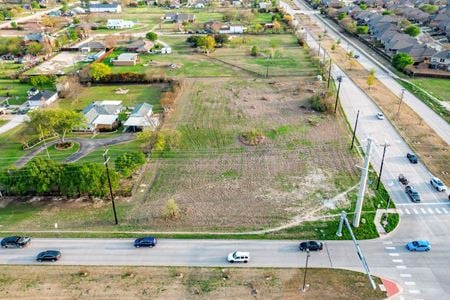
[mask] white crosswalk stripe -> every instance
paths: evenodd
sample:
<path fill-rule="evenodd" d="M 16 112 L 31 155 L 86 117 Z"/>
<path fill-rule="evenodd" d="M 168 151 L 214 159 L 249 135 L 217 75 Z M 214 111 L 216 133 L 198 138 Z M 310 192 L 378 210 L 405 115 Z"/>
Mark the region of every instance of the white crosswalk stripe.
<path fill-rule="evenodd" d="M 439 208 L 435 208 L 435 209 L 438 214 L 442 214 L 441 210 Z"/>
<path fill-rule="evenodd" d="M 418 209 L 417 211 L 414 207 L 413 210 L 415 214 L 419 214 Z"/>
<path fill-rule="evenodd" d="M 442 208 L 442 209 L 444 212 L 444 213 L 448 214 L 448 212 L 446 208 Z"/>
<path fill-rule="evenodd" d="M 420 209 L 423 214 L 427 214 L 426 210 L 424 208 L 420 208 Z"/>
<path fill-rule="evenodd" d="M 434 214 L 434 211 L 430 208 L 428 208 L 428 211 L 430 214 Z"/>
<path fill-rule="evenodd" d="M 406 208 L 405 207 L 405 211 L 408 215 L 412 213 Z"/>
<path fill-rule="evenodd" d="M 425 215 L 430 214 L 428 215 L 441 214 L 450 214 L 450 209 L 448 209 L 444 207 L 417 207 L 410 207 L 409 209 L 404 206 L 401 208 L 397 208 L 397 213 L 400 215 L 404 215 L 417 214 L 415 215 L 421 214 Z"/>
<path fill-rule="evenodd" d="M 397 209 L 397 211 L 399 215 L 403 215 L 403 210 L 401 209 Z"/>

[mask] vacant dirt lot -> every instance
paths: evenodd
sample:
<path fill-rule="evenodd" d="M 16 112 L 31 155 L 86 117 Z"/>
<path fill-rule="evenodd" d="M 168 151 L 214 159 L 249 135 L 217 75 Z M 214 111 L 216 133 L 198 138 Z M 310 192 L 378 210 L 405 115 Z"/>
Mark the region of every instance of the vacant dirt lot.
<path fill-rule="evenodd" d="M 302 283 L 303 270 L 295 269 L 253 269 L 187 268 L 148 267 L 136 268 L 119 267 L 31 266 L 3 266 L 0 276 L 0 291 L 3 299 L 330 299 L 385 299 L 385 294 L 379 290 L 374 292 L 371 288 L 364 274 L 344 270 L 308 269 L 307 282 L 311 285 L 307 293 L 300 293 L 298 289 Z"/>
<path fill-rule="evenodd" d="M 61 52 L 54 57 L 49 60 L 44 62 L 32 70 L 31 73 L 42 74 L 64 74 L 64 70 L 72 66 L 81 61 L 86 56 L 84 56 L 78 52 Z"/>
<path fill-rule="evenodd" d="M 178 130 L 182 135 L 180 148 L 158 160 L 159 166 L 150 170 L 154 176 L 141 191 L 137 198 L 138 204 L 128 217 L 129 222 L 137 220 L 155 229 L 192 230 L 231 230 L 258 229 L 282 223 L 297 215 L 307 217 L 316 213 L 323 213 L 323 202 L 356 183 L 357 173 L 355 167 L 357 160 L 348 150 L 349 137 L 342 119 L 310 111 L 308 100 L 321 83 L 301 78 L 268 80 L 252 79 L 247 81 L 220 78 L 199 81 L 191 80 L 186 94 L 180 100 L 175 110 L 166 121 L 164 127 Z M 161 217 L 161 211 L 169 198 L 174 198 L 181 208 L 181 218 L 168 222 Z M 264 142 L 254 147 L 241 144 L 239 134 L 253 129 L 262 132 L 265 137 Z"/>

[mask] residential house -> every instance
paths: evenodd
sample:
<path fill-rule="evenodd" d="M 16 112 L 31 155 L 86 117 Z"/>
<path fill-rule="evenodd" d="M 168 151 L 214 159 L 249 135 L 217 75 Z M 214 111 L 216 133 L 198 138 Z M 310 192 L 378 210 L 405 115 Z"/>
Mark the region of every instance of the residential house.
<path fill-rule="evenodd" d="M 172 9 L 180 9 L 181 7 L 181 6 L 180 2 L 176 0 L 172 0 L 169 4 L 169 8 Z"/>
<path fill-rule="evenodd" d="M 258 4 L 258 8 L 262 10 L 267 10 L 271 8 L 271 3 L 267 2 L 259 2 Z"/>
<path fill-rule="evenodd" d="M 97 3 L 93 4 L 90 4 L 89 7 L 89 12 L 94 13 L 120 13 L 122 10 L 121 5 L 117 3 L 110 3 L 112 4 L 106 3 Z"/>
<path fill-rule="evenodd" d="M 413 59 L 415 64 L 425 62 L 429 62 L 431 57 L 437 52 L 435 49 L 430 47 L 426 45 L 418 44 L 415 44 L 408 46 L 397 50 L 397 53 L 406 53 L 410 55 Z"/>
<path fill-rule="evenodd" d="M 110 131 L 114 130 L 118 128 L 120 124 L 119 118 L 119 114 L 124 108 L 121 101 L 109 100 L 104 101 L 97 101 L 90 104 L 82 111 L 86 121 L 85 126 L 84 124 L 83 129 L 90 131 Z"/>
<path fill-rule="evenodd" d="M 30 110 L 42 107 L 45 107 L 51 104 L 58 99 L 58 95 L 56 91 L 53 91 L 45 90 L 43 91 L 39 91 L 36 93 L 30 93 L 30 95 L 27 100 L 25 104 L 26 108 L 30 109 Z"/>
<path fill-rule="evenodd" d="M 106 49 L 106 48 L 105 44 L 99 41 L 91 41 L 82 44 L 77 47 L 80 51 L 85 52 L 101 51 Z"/>
<path fill-rule="evenodd" d="M 205 7 L 205 3 L 202 1 L 198 1 L 198 2 L 194 4 L 194 8 L 199 9 L 203 9 Z"/>
<path fill-rule="evenodd" d="M 214 33 L 218 33 L 221 28 L 222 28 L 224 24 L 222 22 L 214 20 L 206 22 L 203 24 L 203 28 L 208 32 Z"/>
<path fill-rule="evenodd" d="M 138 54 L 136 53 L 122 53 L 114 60 L 112 60 L 113 65 L 118 66 L 129 66 L 136 65 L 138 58 Z"/>
<path fill-rule="evenodd" d="M 450 50 L 445 50 L 438 52 L 431 56 L 430 61 L 430 68 L 444 70 L 450 72 Z"/>
<path fill-rule="evenodd" d="M 413 8 L 409 7 L 405 7 L 400 9 L 399 10 L 399 14 L 403 15 L 405 18 L 412 22 L 416 23 L 423 24 L 429 21 L 431 15 L 419 9 L 414 7 Z"/>
<path fill-rule="evenodd" d="M 195 22 L 195 15 L 191 14 L 173 13 L 166 13 L 162 20 L 165 20 L 170 21 L 174 23 L 181 23 L 188 22 L 192 23 Z"/>
<path fill-rule="evenodd" d="M 51 44 L 54 42 L 54 38 L 50 35 L 46 33 L 30 33 L 24 36 L 24 40 L 25 44 L 28 44 L 32 42 L 37 42 L 41 44 Z"/>
<path fill-rule="evenodd" d="M 109 29 L 122 29 L 131 28 L 134 26 L 134 22 L 132 21 L 125 20 L 121 19 L 108 19 L 107 22 L 106 27 Z"/>
<path fill-rule="evenodd" d="M 158 127 L 159 123 L 159 118 L 155 116 L 152 116 L 152 105 L 145 103 L 141 103 L 135 107 L 127 120 L 124 124 L 125 131 L 141 131 L 145 128 L 150 128 L 148 129 L 154 130 Z"/>
<path fill-rule="evenodd" d="M 222 34 L 243 34 L 246 29 L 247 28 L 242 25 L 236 25 L 228 24 L 230 25 L 225 25 L 220 28 L 219 33 Z"/>
<path fill-rule="evenodd" d="M 126 48 L 128 52 L 145 53 L 147 53 L 153 48 L 154 44 L 153 42 L 146 40 L 137 40 L 126 45 L 125 48 Z"/>
<path fill-rule="evenodd" d="M 384 46 L 386 53 L 394 55 L 397 51 L 397 50 L 412 46 L 416 44 L 418 44 L 416 39 L 413 38 L 406 34 L 398 33 L 392 36 L 389 40 L 385 41 Z M 391 52 L 393 53 L 388 53 Z"/>

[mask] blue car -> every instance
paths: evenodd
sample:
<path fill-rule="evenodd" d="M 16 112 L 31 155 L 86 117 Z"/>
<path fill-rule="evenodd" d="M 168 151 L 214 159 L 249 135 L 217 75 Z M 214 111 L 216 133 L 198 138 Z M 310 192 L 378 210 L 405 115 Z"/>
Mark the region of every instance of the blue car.
<path fill-rule="evenodd" d="M 142 237 L 144 238 L 139 238 L 135 240 L 134 245 L 136 248 L 143 247 L 147 247 L 151 248 L 157 245 L 157 239 L 154 237 Z"/>
<path fill-rule="evenodd" d="M 406 246 L 406 248 L 410 251 L 429 251 L 431 250 L 431 246 L 429 242 L 427 241 L 421 240 L 417 240 L 419 241 L 415 241 L 409 242 Z"/>

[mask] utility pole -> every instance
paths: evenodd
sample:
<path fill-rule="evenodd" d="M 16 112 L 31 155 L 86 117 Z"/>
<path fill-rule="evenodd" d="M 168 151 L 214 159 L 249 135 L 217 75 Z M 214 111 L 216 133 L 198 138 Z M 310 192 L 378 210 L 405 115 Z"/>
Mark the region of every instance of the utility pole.
<path fill-rule="evenodd" d="M 49 160 L 50 158 L 50 157 L 46 143 L 45 136 L 44 138 L 43 132 L 40 124 L 39 127 L 42 139 L 43 139 L 44 146 L 46 151 L 47 157 Z"/>
<path fill-rule="evenodd" d="M 339 237 L 343 236 L 342 235 L 342 230 L 344 222 L 346 226 L 349 231 L 357 251 L 357 254 L 369 279 L 369 281 L 373 289 L 376 290 L 376 285 L 371 276 L 370 272 L 369 267 L 363 254 L 360 247 L 358 242 L 355 237 L 353 231 L 347 218 L 346 212 L 342 211 L 339 225 L 338 230 L 336 234 Z"/>
<path fill-rule="evenodd" d="M 380 167 L 379 174 L 377 182 L 376 190 L 380 189 L 379 188 L 379 186 L 381 178 L 384 162 L 386 150 L 387 146 L 388 146 L 386 142 L 385 142 L 384 146 L 383 151 L 382 159 Z"/>
<path fill-rule="evenodd" d="M 267 58 L 266 69 L 266 73 L 265 77 L 268 78 L 269 66 L 269 57 Z"/>
<path fill-rule="evenodd" d="M 398 109 L 396 114 L 396 118 L 398 119 L 400 111 L 401 105 L 403 101 L 405 90 L 406 89 L 402 89 L 401 92 L 400 100 L 399 102 Z"/>
<path fill-rule="evenodd" d="M 342 76 L 338 76 L 337 79 L 338 83 L 339 81 L 338 88 L 336 96 L 334 111 L 334 114 L 336 114 L 338 102 L 340 89 L 342 80 Z"/>
<path fill-rule="evenodd" d="M 308 249 L 306 249 L 306 254 L 307 252 L 305 267 L 304 273 L 303 284 L 302 292 L 306 292 L 307 287 L 306 284 L 306 279 L 308 264 L 309 259 L 310 255 L 310 250 Z"/>
<path fill-rule="evenodd" d="M 362 209 L 367 180 L 368 172 L 369 170 L 370 156 L 372 148 L 372 144 L 373 140 L 369 136 L 368 141 L 364 163 L 362 169 L 361 178 L 360 182 L 358 195 L 353 222 L 353 227 L 359 227 L 360 220 Z"/>
<path fill-rule="evenodd" d="M 106 168 L 108 183 L 109 185 L 110 195 L 112 203 L 113 212 L 114 214 L 115 224 L 118 225 L 118 221 L 117 216 L 114 199 L 113 194 L 110 177 L 109 173 L 108 162 L 110 158 L 111 157 L 107 156 L 108 149 L 105 149 L 105 151 L 103 154 L 104 160 L 104 164 Z"/>
<path fill-rule="evenodd" d="M 351 147 L 352 150 L 353 148 L 355 139 L 356 131 L 358 123 L 359 118 L 360 110 L 358 110 L 357 113 L 355 124 L 353 132 Z"/>
<path fill-rule="evenodd" d="M 320 61 L 320 57 L 321 45 L 319 40 L 318 45 L 319 45 L 318 52 L 319 59 Z"/>
<path fill-rule="evenodd" d="M 329 89 L 330 85 L 331 75 L 332 59 L 330 57 L 330 63 L 328 72 L 328 76 L 327 89 Z"/>

